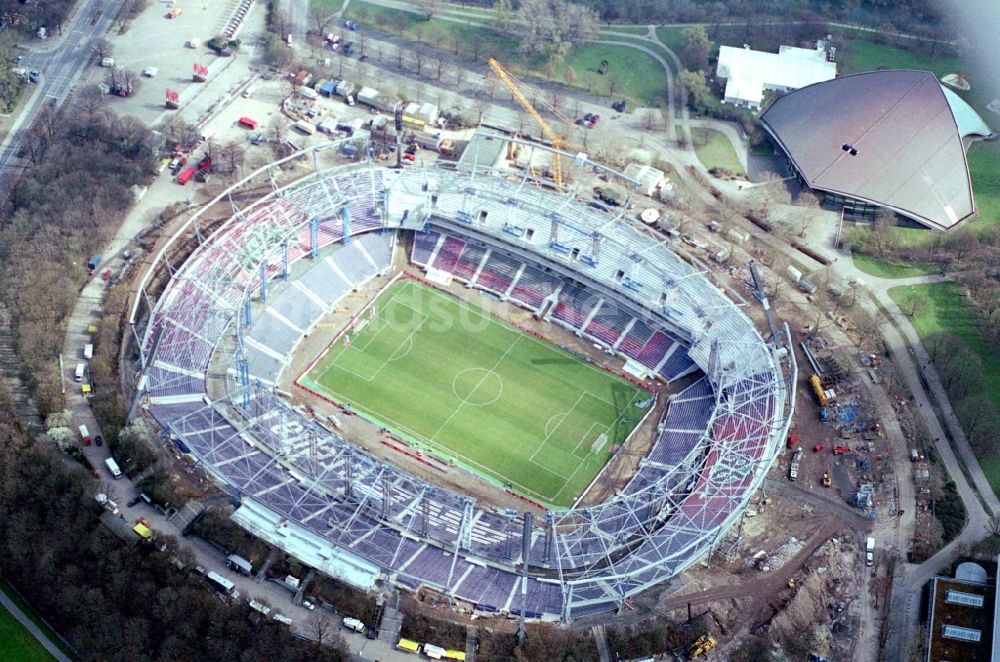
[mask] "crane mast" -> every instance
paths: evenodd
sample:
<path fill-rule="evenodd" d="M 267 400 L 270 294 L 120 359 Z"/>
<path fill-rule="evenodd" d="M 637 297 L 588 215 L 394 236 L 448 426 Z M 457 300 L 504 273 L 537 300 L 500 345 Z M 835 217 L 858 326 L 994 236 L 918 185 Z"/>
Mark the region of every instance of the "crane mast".
<path fill-rule="evenodd" d="M 564 145 L 564 139 L 552 129 L 521 89 L 519 82 L 508 72 L 502 66 L 497 60 L 491 57 L 487 61 L 491 69 L 509 90 L 514 98 L 532 118 L 541 129 L 543 134 L 551 143 L 554 150 L 552 154 L 552 166 L 553 178 L 557 185 L 562 185 L 561 161 L 558 152 Z M 551 106 L 550 108 L 562 121 L 569 121 Z"/>

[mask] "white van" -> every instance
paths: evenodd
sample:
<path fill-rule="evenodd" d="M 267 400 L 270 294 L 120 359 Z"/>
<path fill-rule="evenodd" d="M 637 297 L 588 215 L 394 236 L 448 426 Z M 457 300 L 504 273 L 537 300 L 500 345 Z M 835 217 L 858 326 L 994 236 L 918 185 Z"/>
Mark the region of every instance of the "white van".
<path fill-rule="evenodd" d="M 359 620 L 355 618 L 351 617 L 344 617 L 343 622 L 343 626 L 355 632 L 362 633 L 365 631 L 365 625 Z"/>
<path fill-rule="evenodd" d="M 77 364 L 75 369 L 74 378 L 76 382 L 82 382 L 84 377 L 86 368 L 85 364 L 81 362 Z"/>
<path fill-rule="evenodd" d="M 84 347 L 83 354 L 84 358 L 88 361 L 92 359 L 93 355 L 93 351 L 94 347 L 92 343 L 87 343 Z"/>
<path fill-rule="evenodd" d="M 105 459 L 105 463 L 109 471 L 112 475 L 114 479 L 118 479 L 122 476 L 122 472 L 114 459 L 110 457 Z"/>

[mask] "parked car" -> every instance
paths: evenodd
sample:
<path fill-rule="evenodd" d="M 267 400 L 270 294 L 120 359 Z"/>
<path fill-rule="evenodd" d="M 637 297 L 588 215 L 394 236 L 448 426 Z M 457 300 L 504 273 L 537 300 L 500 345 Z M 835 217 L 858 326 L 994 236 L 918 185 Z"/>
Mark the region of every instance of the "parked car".
<path fill-rule="evenodd" d="M 850 452 L 850 448 L 846 446 L 837 446 L 833 448 L 833 453 L 836 455 L 841 455 Z"/>
<path fill-rule="evenodd" d="M 302 601 L 302 606 L 311 611 L 316 609 L 316 605 L 312 602 L 307 599 Z"/>
<path fill-rule="evenodd" d="M 622 100 L 612 104 L 612 108 L 617 112 L 625 112 L 626 106 L 626 101 Z"/>
<path fill-rule="evenodd" d="M 96 435 L 94 440 L 96 445 L 98 446 L 102 446 L 103 444 L 103 440 L 102 436 L 98 434 L 99 435 Z"/>
<path fill-rule="evenodd" d="M 589 122 L 589 128 L 594 128 L 598 123 L 600 119 L 600 115 L 598 114 L 593 114 L 590 119 Z"/>
<path fill-rule="evenodd" d="M 345 21 L 345 27 L 353 31 L 357 31 L 359 27 L 357 23 L 347 20 L 349 21 Z"/>
<path fill-rule="evenodd" d="M 594 114 L 590 113 L 586 113 L 582 118 L 584 122 L 590 122 Z"/>
<path fill-rule="evenodd" d="M 127 507 L 132 507 L 139 503 L 142 499 L 141 497 L 137 495 L 131 499 L 126 503 Z"/>
<path fill-rule="evenodd" d="M 820 452 L 825 449 L 825 445 L 823 444 L 818 444 L 814 446 L 814 452 Z"/>

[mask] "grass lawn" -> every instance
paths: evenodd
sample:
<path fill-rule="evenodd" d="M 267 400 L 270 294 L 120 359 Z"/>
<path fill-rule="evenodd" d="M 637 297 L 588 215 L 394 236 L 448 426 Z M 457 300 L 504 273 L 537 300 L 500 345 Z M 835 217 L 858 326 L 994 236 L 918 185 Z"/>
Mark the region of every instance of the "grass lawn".
<path fill-rule="evenodd" d="M 685 44 L 685 39 L 683 33 L 684 27 L 661 27 L 656 29 L 656 33 L 660 41 L 679 56 L 679 53 Z"/>
<path fill-rule="evenodd" d="M 53 659 L 44 647 L 17 621 L 13 615 L 4 608 L 0 606 L 0 660 L 7 662 L 33 662 Z M 26 613 L 30 614 L 30 608 L 22 604 L 13 594 L 8 594 Z"/>
<path fill-rule="evenodd" d="M 940 52 L 932 56 L 928 53 L 911 51 L 889 45 L 876 43 L 865 39 L 852 39 L 838 53 L 838 71 L 847 74 L 878 70 L 881 67 L 893 69 L 912 69 L 930 71 L 939 78 L 946 74 L 964 71 L 968 68 L 961 63 L 958 57 Z"/>
<path fill-rule="evenodd" d="M 936 283 L 889 289 L 889 294 L 905 313 L 914 312 L 911 322 L 922 341 L 931 336 L 944 332 L 954 335 L 967 345 L 982 361 L 983 373 L 988 376 L 983 387 L 995 406 L 1000 410 L 1000 380 L 989 378 L 1000 373 L 1000 363 L 991 350 L 981 332 L 977 318 L 954 283 Z M 994 491 L 1000 494 L 1000 459 L 981 463 L 982 468 Z"/>
<path fill-rule="evenodd" d="M 566 64 L 573 67 L 577 77 L 576 87 L 588 89 L 588 77 L 595 83 L 591 92 L 600 95 L 608 95 L 611 83 L 616 82 L 613 99 L 628 98 L 631 105 L 654 106 L 667 101 L 667 79 L 661 65 L 644 52 L 626 46 L 589 43 L 574 47 L 567 56 Z M 603 58 L 609 61 L 608 72 L 603 76 L 596 73 Z M 562 66 L 556 74 L 557 79 L 564 81 L 566 66 Z M 655 50 L 655 44 L 642 44 L 651 50 Z"/>
<path fill-rule="evenodd" d="M 341 10 L 344 0 L 309 0 L 310 7 L 320 8 L 329 13 L 329 14 L 333 14 Z"/>
<path fill-rule="evenodd" d="M 438 18 L 427 21 L 422 16 L 356 0 L 349 5 L 345 15 L 350 19 L 375 28 L 392 36 L 402 35 L 403 39 L 437 47 L 455 56 L 456 42 L 463 57 L 474 55 L 473 44 L 477 44 L 480 61 L 492 55 L 516 75 L 544 78 L 543 64 L 529 61 L 518 50 L 518 39 L 490 29 Z M 554 73 L 554 80 L 564 84 L 566 67 L 572 66 L 577 76 L 574 87 L 599 95 L 608 95 L 610 81 L 615 78 L 614 99 L 628 99 L 630 105 L 653 106 L 666 101 L 667 90 L 666 76 L 660 65 L 645 53 L 625 46 L 590 44 L 576 45 L 569 53 L 565 61 Z M 602 59 L 609 59 L 608 73 L 603 76 L 595 74 Z M 485 74 L 488 68 L 484 62 L 480 66 Z M 656 49 L 655 44 L 644 44 L 647 48 Z"/>
<path fill-rule="evenodd" d="M 701 162 L 707 169 L 718 168 L 724 168 L 736 174 L 745 174 L 745 170 L 738 158 L 730 141 L 721 132 L 711 129 L 694 128 L 693 133 L 696 154 Z"/>
<path fill-rule="evenodd" d="M 404 280 L 394 285 L 374 304 L 375 316 L 349 334 L 349 345 L 335 345 L 302 380 L 303 384 L 328 395 L 414 442 L 425 445 L 442 456 L 546 504 L 558 507 L 569 507 L 611 457 L 611 446 L 623 442 L 648 410 L 634 404 L 647 400 L 650 394 L 636 386 L 490 316 L 439 291 Z"/>
<path fill-rule="evenodd" d="M 856 267 L 862 271 L 873 276 L 884 278 L 904 278 L 934 274 L 940 272 L 940 268 L 933 265 L 920 263 L 904 263 L 882 258 L 866 255 L 859 253 L 853 253 L 852 258 Z"/>

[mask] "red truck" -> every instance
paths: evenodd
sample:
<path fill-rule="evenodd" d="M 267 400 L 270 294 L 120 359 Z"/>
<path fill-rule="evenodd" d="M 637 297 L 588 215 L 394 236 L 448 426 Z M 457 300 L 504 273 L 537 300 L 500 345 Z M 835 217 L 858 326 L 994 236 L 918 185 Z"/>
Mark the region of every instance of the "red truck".
<path fill-rule="evenodd" d="M 189 167 L 181 172 L 177 177 L 177 183 L 183 186 L 191 180 L 195 173 L 195 168 Z"/>
<path fill-rule="evenodd" d="M 244 116 L 239 118 L 238 124 L 254 131 L 259 123 L 257 121 L 249 117 Z"/>

